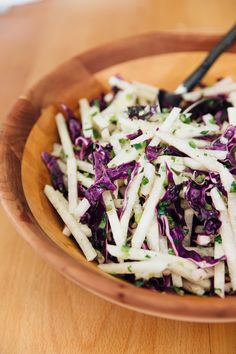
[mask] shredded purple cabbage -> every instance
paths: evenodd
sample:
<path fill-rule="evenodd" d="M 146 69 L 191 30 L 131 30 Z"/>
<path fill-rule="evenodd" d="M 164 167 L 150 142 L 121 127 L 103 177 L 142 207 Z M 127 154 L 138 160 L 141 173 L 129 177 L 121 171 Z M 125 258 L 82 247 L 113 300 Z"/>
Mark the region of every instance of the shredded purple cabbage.
<path fill-rule="evenodd" d="M 57 162 L 57 158 L 46 152 L 42 152 L 42 158 L 45 164 L 46 165 L 51 176 L 53 186 L 66 196 L 67 194 L 67 190 L 65 186 L 63 178 L 63 174 Z"/>

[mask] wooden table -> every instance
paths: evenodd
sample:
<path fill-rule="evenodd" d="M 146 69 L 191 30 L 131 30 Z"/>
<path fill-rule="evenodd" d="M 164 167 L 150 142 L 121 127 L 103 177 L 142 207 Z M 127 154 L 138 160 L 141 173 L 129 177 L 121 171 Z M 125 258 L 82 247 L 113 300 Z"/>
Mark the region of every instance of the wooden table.
<path fill-rule="evenodd" d="M 0 209 L 0 223 L 1 227 L 0 250 L 0 353 L 4 354 L 99 353 L 158 353 L 162 354 L 208 353 L 236 354 L 235 324 L 193 324 L 154 318 L 127 310 L 107 302 L 87 292 L 65 279 L 39 258 L 17 234 L 4 212 Z M 235 20 L 236 4 L 235 0 L 202 1 L 184 0 L 175 1 L 155 0 L 120 0 L 116 2 L 105 0 L 51 0 L 15 9 L 0 18 L 0 46 L 1 50 L 0 63 L 0 109 L 1 117 L 5 116 L 15 98 L 20 94 L 22 90 L 56 65 L 75 54 L 81 52 L 90 47 L 126 36 L 156 30 L 221 32 L 227 29 Z"/>

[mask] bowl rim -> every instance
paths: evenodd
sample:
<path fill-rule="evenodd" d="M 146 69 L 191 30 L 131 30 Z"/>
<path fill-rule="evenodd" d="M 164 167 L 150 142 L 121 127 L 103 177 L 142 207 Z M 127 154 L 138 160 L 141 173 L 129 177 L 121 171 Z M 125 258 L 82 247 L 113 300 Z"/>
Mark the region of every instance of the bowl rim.
<path fill-rule="evenodd" d="M 198 297 L 189 295 L 182 297 L 178 295 L 154 292 L 148 290 L 137 288 L 127 283 L 114 281 L 113 277 L 89 268 L 82 264 L 59 248 L 42 230 L 31 213 L 23 192 L 21 177 L 21 162 L 25 143 L 32 127 L 39 116 L 40 109 L 50 104 L 43 95 L 45 87 L 49 81 L 53 83 L 57 81 L 57 77 L 63 73 L 68 76 L 71 66 L 81 66 L 92 75 L 110 66 L 127 61 L 153 55 L 164 54 L 173 52 L 188 51 L 208 50 L 219 37 L 214 35 L 198 34 L 149 33 L 142 35 L 122 39 L 112 43 L 92 49 L 82 54 L 73 57 L 44 77 L 30 89 L 25 92 L 16 102 L 4 122 L 1 134 L 0 147 L 0 195 L 2 205 L 21 236 L 30 244 L 33 249 L 49 262 L 61 273 L 71 280 L 93 293 L 112 302 L 137 311 L 166 318 L 198 322 L 231 322 L 236 321 L 236 298 L 230 296 L 225 299 Z M 229 51 L 236 53 L 236 44 Z M 23 121 L 25 130 L 19 130 Z M 11 179 L 14 172 L 14 181 Z"/>

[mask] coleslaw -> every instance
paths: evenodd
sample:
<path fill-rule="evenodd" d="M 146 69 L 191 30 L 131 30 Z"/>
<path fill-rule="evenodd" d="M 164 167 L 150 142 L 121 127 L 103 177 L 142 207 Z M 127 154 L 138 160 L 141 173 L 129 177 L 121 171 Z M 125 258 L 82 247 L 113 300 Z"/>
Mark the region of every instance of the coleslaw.
<path fill-rule="evenodd" d="M 109 92 L 90 102 L 85 98 L 79 100 L 80 118 L 63 103 L 55 118 L 60 141 L 54 143 L 52 153 L 43 152 L 42 157 L 52 178 L 52 185 L 46 185 L 44 189 L 45 194 L 62 219 L 65 225 L 62 231 L 65 237 L 73 237 L 88 261 L 97 260 L 100 270 L 126 280 L 137 286 L 153 290 L 177 293 L 181 295 L 188 293 L 199 295 L 214 295 L 223 298 L 227 295 L 234 295 L 236 290 L 236 108 L 236 83 L 230 78 L 224 78 L 209 87 L 201 86 L 194 91 L 183 94 L 178 107 L 172 107 L 170 103 L 162 100 L 163 91 L 153 86 L 135 81 L 129 82 L 118 76 L 113 76 L 108 80 L 111 88 Z"/>

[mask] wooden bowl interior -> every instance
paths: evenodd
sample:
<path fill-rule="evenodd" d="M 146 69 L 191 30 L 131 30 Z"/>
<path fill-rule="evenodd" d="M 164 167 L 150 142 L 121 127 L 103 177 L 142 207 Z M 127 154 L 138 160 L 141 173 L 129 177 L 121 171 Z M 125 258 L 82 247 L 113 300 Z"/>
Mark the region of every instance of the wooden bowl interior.
<path fill-rule="evenodd" d="M 23 187 L 26 199 L 33 214 L 38 223 L 51 240 L 57 244 L 61 249 L 89 268 L 95 268 L 97 264 L 87 262 L 81 253 L 77 245 L 72 239 L 65 237 L 62 233 L 63 224 L 55 211 L 48 201 L 43 192 L 44 185 L 50 182 L 50 178 L 46 168 L 41 159 L 41 152 L 46 151 L 50 152 L 54 142 L 59 142 L 59 138 L 57 133 L 54 116 L 57 110 L 54 106 L 50 106 L 44 110 L 31 131 L 26 143 L 22 163 L 22 179 Z M 135 80 L 153 84 L 166 89 L 173 90 L 202 59 L 206 53 L 203 52 L 193 52 L 189 53 L 177 53 L 152 56 L 126 62 L 108 68 L 97 73 L 91 83 L 91 90 L 84 91 L 84 87 L 74 85 L 69 95 L 65 92 L 64 99 L 66 103 L 75 108 L 79 97 L 88 96 L 90 94 L 89 98 L 94 97 L 98 94 L 98 89 L 103 90 L 108 90 L 107 80 L 111 75 L 120 74 L 129 80 Z M 210 84 L 220 77 L 231 76 L 236 80 L 236 58 L 234 54 L 224 54 L 214 66 L 203 81 Z M 96 88 L 93 87 L 93 82 L 96 82 Z"/>

